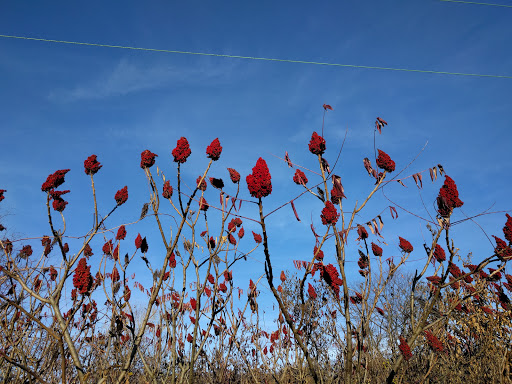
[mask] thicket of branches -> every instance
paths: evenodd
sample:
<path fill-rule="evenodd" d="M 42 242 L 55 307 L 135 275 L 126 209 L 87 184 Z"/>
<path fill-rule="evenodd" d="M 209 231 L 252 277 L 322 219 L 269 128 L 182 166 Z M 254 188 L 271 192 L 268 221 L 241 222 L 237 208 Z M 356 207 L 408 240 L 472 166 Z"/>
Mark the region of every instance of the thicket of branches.
<path fill-rule="evenodd" d="M 8 230 L 1 223 L 0 260 L 0 371 L 2 383 L 140 383 L 454 383 L 512 383 L 511 306 L 512 276 L 507 273 L 507 261 L 512 258 L 512 217 L 505 215 L 503 233 L 494 236 L 496 245 L 477 264 L 464 260 L 451 233 L 452 213 L 463 205 L 456 185 L 440 165 L 401 178 L 390 156 L 376 147 L 374 159 L 365 158 L 360 171 L 369 173 L 367 192 L 353 207 L 347 207 L 337 159 L 325 159 L 326 142 L 322 134 L 314 132 L 307 148 L 318 160 L 318 171 L 312 171 L 292 162 L 287 152 L 282 166 L 292 168 L 290 179 L 303 190 L 278 208 L 290 205 L 299 220 L 294 200 L 307 193 L 318 206 L 311 233 L 311 255 L 290 262 L 296 272 L 275 271 L 272 264 L 279 250 L 270 248 L 267 224 L 274 213 L 263 202 L 272 192 L 271 173 L 261 157 L 247 177 L 228 167 L 225 183 L 217 164 L 223 149 L 217 138 L 206 149 L 207 163 L 196 180 L 188 180 L 181 172 L 192 152 L 185 137 L 180 138 L 172 152 L 176 168 L 169 179 L 155 163 L 157 155 L 145 149 L 139 162 L 149 185 L 149 201 L 143 205 L 141 216 L 135 223 L 115 223 L 115 213 L 129 199 L 127 186 L 115 193 L 110 212 L 99 211 L 94 176 L 102 167 L 95 154 L 84 161 L 84 171 L 90 179 L 95 224 L 79 239 L 68 237 L 65 216 L 67 190 L 61 190 L 68 168 L 49 175 L 40 188 L 45 193 L 50 234 L 28 239 L 8 239 Z M 439 194 L 429 197 L 437 209 L 426 221 L 431 236 L 425 244 L 414 245 L 398 236 L 400 258 L 385 256 L 382 213 L 368 212 L 367 203 L 388 184 L 413 180 L 421 189 L 424 177 L 440 185 Z M 263 271 L 256 271 L 248 286 L 241 286 L 235 270 L 250 255 L 264 259 Z M 262 287 L 270 291 L 279 312 L 272 327 L 262 324 L 259 300 Z M 152 220 L 162 240 L 161 254 L 147 252 L 152 245 L 137 230 L 137 222 Z M 154 279 L 143 285 L 132 278 L 137 258 L 141 258 Z M 425 259 L 423 267 L 411 273 L 403 267 L 413 253 Z M 144 307 L 136 306 L 131 295 L 134 289 L 148 296 Z M 381 134 L 387 123 L 377 117 L 374 135 Z M 241 204 L 257 206 L 257 217 L 250 217 Z M 359 275 L 351 276 L 348 261 L 358 261 Z M 391 217 L 396 218 L 398 211 L 390 205 Z M 0 203 L 9 193 L 0 189 Z M 324 116 L 332 107 L 324 104 Z"/>

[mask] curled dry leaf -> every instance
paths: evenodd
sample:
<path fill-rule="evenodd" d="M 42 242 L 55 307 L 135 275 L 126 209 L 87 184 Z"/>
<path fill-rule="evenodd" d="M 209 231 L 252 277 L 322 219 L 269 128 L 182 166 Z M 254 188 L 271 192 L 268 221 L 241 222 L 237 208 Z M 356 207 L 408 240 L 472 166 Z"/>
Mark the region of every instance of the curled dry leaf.
<path fill-rule="evenodd" d="M 291 200 L 291 206 L 295 215 L 295 216 L 297 220 L 298 221 L 300 222 L 301 221 L 298 215 L 295 207 L 294 202 L 295 201 Z"/>
<path fill-rule="evenodd" d="M 288 167 L 293 167 L 292 163 L 290 159 L 287 150 L 285 153 L 285 160 L 287 163 Z"/>
<path fill-rule="evenodd" d="M 374 171 L 371 165 L 371 162 L 368 157 L 364 158 L 363 163 L 366 170 L 370 176 L 373 176 Z"/>
<path fill-rule="evenodd" d="M 341 196 L 341 198 L 346 198 L 345 194 L 344 193 L 344 189 L 341 183 L 341 177 L 337 175 L 333 175 L 332 178 L 333 185 L 335 190 L 339 193 L 336 194 L 339 196 Z"/>

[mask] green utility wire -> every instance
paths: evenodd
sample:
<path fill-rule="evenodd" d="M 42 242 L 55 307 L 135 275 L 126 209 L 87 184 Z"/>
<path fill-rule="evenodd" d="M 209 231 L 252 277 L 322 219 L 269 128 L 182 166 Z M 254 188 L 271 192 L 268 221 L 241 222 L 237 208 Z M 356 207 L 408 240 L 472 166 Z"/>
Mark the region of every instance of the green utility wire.
<path fill-rule="evenodd" d="M 438 1 L 448 2 L 459 3 L 468 4 L 483 5 L 501 7 L 505 7 L 512 8 L 512 5 L 495 4 L 489 3 L 484 3 L 468 1 L 450 0 L 440 0 Z"/>
<path fill-rule="evenodd" d="M 348 64 L 331 63 L 297 60 L 270 58 L 245 56 L 209 53 L 171 50 L 124 46 L 116 45 L 92 43 L 69 41 L 49 39 L 8 35 L 0 34 L 0 37 L 6 38 L 57 43 L 101 47 L 133 50 L 155 52 L 183 54 L 208 56 L 243 59 L 279 62 L 307 64 L 341 67 L 396 71 L 450 75 L 459 76 L 484 77 L 491 78 L 499 78 L 512 79 L 512 76 L 466 73 L 427 70 L 400 68 L 356 65 Z"/>

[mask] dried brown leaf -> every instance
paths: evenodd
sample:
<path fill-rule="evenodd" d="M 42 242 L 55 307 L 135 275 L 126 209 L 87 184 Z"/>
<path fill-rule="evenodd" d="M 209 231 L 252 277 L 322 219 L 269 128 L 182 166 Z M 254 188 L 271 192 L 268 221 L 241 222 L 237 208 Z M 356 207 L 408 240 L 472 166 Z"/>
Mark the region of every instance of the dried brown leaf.
<path fill-rule="evenodd" d="M 301 221 L 298 215 L 295 207 L 294 202 L 292 199 L 291 202 L 290 202 L 294 213 L 297 220 L 298 221 L 300 222 Z"/>

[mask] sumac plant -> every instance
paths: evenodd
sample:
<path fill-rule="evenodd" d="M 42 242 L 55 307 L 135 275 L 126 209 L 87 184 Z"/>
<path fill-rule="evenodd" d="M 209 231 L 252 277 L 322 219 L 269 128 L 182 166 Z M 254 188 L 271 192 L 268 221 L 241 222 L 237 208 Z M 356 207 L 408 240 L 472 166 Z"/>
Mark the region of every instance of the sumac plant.
<path fill-rule="evenodd" d="M 127 186 L 118 186 L 107 211 L 101 213 L 96 196 L 104 196 L 94 177 L 104 166 L 95 154 L 84 160 L 84 184 L 91 184 L 93 224 L 80 238 L 68 236 L 65 216 L 68 208 L 66 174 L 79 170 L 59 169 L 42 180 L 41 191 L 45 197 L 49 228 L 45 234 L 27 239 L 0 239 L 0 364 L 3 382 L 196 383 L 289 383 L 425 382 L 431 376 L 444 383 L 467 375 L 466 382 L 479 382 L 486 374 L 478 368 L 478 361 L 485 361 L 486 371 L 503 382 L 509 381 L 512 356 L 510 349 L 512 277 L 505 268 L 512 255 L 512 218 L 507 214 L 502 232 L 494 236 L 494 244 L 477 265 L 459 254 L 451 229 L 467 220 L 454 221 L 451 216 L 464 205 L 464 194 L 441 165 L 404 176 L 405 166 L 393 161 L 392 152 L 376 146 L 356 172 L 368 173 L 366 193 L 348 208 L 338 155 L 324 136 L 324 122 L 320 132 L 314 132 L 304 146 L 318 167 L 317 172 L 293 163 L 286 151 L 282 167 L 291 167 L 289 180 L 291 197 L 276 208 L 266 206 L 267 197 L 276 192 L 268 162 L 260 156 L 246 176 L 234 169 L 220 166 L 223 148 L 218 137 L 202 153 L 181 136 L 167 154 L 156 154 L 147 149 L 141 153 L 140 168 L 149 186 L 149 200 L 143 204 L 140 217 L 132 222 L 114 223 L 116 211 L 124 209 L 131 194 Z M 438 187 L 436 195 L 424 196 L 427 227 L 431 236 L 421 245 L 411 240 L 415 236 L 406 230 L 390 235 L 383 231 L 384 218 L 398 219 L 397 204 L 385 205 L 377 212 L 369 212 L 369 201 L 390 185 L 410 183 L 422 191 L 424 174 Z M 300 221 L 294 200 L 311 197 L 312 220 L 304 237 L 310 236 L 310 249 L 287 261 L 295 273 L 274 269 L 279 249 L 272 249 L 268 224 L 274 212 L 289 205 Z M 274 324 L 262 321 L 261 292 L 270 291 L 277 310 Z M 249 255 L 263 261 L 261 271 L 255 270 L 248 283 L 236 275 Z M 136 225 L 143 220 L 153 222 L 162 242 L 158 247 Z M 203 156 L 203 169 L 184 172 L 189 156 Z M 407 274 L 404 265 L 412 256 L 422 261 L 421 268 Z M 376 118 L 374 136 L 386 133 L 386 120 Z M 134 279 L 143 265 L 151 279 L 143 284 Z M 144 296 L 144 306 L 137 306 L 134 293 Z M 8 191 L 0 188 L 0 202 L 9 197 Z M 256 215 L 250 216 L 247 206 L 257 207 Z M 324 119 L 333 108 L 324 104 Z M 163 168 L 169 169 L 173 177 L 166 178 Z"/>

